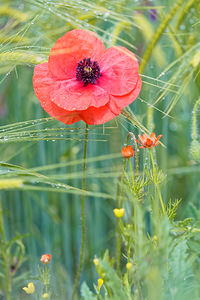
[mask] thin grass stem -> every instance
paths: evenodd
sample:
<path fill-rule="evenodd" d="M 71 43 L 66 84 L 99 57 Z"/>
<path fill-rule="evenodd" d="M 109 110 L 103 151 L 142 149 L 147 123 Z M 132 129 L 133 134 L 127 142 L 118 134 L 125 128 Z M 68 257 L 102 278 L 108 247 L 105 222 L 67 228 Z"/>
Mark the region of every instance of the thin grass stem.
<path fill-rule="evenodd" d="M 7 254 L 6 247 L 7 246 L 5 230 L 3 216 L 3 212 L 2 199 L 0 199 L 0 226 L 1 244 L 1 250 L 3 261 L 5 273 L 5 290 L 6 300 L 10 300 L 11 283 L 10 279 L 9 262 L 9 258 Z"/>
<path fill-rule="evenodd" d="M 160 25 L 158 29 L 150 43 L 147 48 L 143 56 L 143 58 L 142 62 L 140 66 L 140 73 L 143 73 L 148 61 L 155 46 L 162 35 L 162 34 L 167 27 L 167 26 L 179 8 L 183 3 L 183 0 L 178 0 L 172 8 L 171 10 L 163 21 Z"/>

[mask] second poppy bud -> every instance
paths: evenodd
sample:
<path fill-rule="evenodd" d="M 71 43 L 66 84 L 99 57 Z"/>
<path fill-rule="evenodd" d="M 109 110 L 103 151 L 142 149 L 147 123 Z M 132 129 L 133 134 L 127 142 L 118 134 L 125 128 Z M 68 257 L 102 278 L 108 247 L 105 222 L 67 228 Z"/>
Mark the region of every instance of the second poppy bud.
<path fill-rule="evenodd" d="M 134 155 L 134 151 L 132 147 L 133 146 L 128 145 L 128 146 L 122 148 L 121 152 L 122 156 L 126 159 L 132 157 Z"/>

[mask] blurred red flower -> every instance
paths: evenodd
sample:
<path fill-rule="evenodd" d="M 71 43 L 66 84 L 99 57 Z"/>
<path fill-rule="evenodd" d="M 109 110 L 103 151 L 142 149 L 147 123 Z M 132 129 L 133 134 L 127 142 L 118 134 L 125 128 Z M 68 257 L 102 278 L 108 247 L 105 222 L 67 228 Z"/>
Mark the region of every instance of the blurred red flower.
<path fill-rule="evenodd" d="M 45 264 L 49 263 L 51 260 L 51 255 L 49 254 L 43 254 L 41 257 L 40 261 Z"/>
<path fill-rule="evenodd" d="M 35 93 L 45 111 L 51 116 L 66 124 L 70 124 L 82 120 L 89 125 L 102 124 L 114 118 L 121 113 L 123 108 L 133 102 L 140 93 L 141 85 L 141 80 L 138 73 L 138 63 L 135 55 L 124 47 L 111 47 L 106 50 L 104 44 L 96 37 L 95 33 L 82 30 L 73 30 L 66 33 L 63 37 L 59 38 L 51 50 L 48 62 L 37 65 L 34 70 L 33 85 Z"/>
<path fill-rule="evenodd" d="M 121 152 L 122 156 L 126 159 L 132 157 L 134 155 L 134 151 L 132 147 L 133 146 L 128 145 L 128 146 L 122 148 Z"/>
<path fill-rule="evenodd" d="M 145 132 L 143 135 L 143 136 L 138 135 L 138 136 L 140 140 L 139 142 L 136 138 L 136 142 L 140 144 L 141 145 L 143 145 L 139 148 L 152 148 L 158 145 L 159 144 L 159 140 L 162 136 L 163 135 L 159 135 L 156 139 L 156 137 L 155 133 L 151 133 L 150 138 L 148 136 Z"/>

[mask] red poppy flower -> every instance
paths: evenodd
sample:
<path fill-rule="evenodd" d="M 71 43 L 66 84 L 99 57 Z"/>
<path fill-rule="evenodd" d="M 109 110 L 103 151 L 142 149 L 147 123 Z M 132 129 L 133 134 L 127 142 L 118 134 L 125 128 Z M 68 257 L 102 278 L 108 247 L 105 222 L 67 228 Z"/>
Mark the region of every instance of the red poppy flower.
<path fill-rule="evenodd" d="M 152 148 L 158 145 L 159 144 L 159 140 L 162 136 L 163 135 L 159 135 L 156 139 L 156 137 L 155 133 L 151 133 L 150 138 L 149 138 L 147 134 L 144 133 L 143 136 L 138 135 L 138 136 L 140 140 L 139 142 L 136 138 L 136 142 L 140 144 L 141 145 L 143 145 L 139 148 Z"/>
<path fill-rule="evenodd" d="M 43 254 L 41 257 L 40 261 L 45 264 L 49 263 L 51 260 L 51 255 L 49 254 Z"/>
<path fill-rule="evenodd" d="M 122 148 L 121 152 L 122 156 L 126 159 L 132 157 L 134 155 L 134 151 L 132 147 L 133 146 L 128 145 L 128 146 Z"/>
<path fill-rule="evenodd" d="M 138 73 L 138 63 L 134 54 L 123 47 L 112 47 L 106 50 L 104 44 L 98 39 L 94 33 L 82 30 L 73 30 L 66 33 L 63 37 L 59 38 L 51 50 L 48 62 L 36 66 L 34 70 L 33 85 L 35 93 L 45 111 L 51 116 L 66 124 L 70 124 L 82 120 L 88 124 L 102 124 L 114 118 L 121 113 L 123 108 L 133 102 L 140 93 L 141 85 L 141 80 Z"/>

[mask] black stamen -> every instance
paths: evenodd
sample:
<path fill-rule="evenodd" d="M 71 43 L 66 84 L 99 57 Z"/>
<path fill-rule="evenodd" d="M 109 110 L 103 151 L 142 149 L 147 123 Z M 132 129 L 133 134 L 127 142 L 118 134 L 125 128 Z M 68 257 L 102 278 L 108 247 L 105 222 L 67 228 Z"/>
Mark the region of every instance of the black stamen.
<path fill-rule="evenodd" d="M 84 87 L 88 85 L 89 83 L 93 84 L 97 84 L 97 79 L 102 76 L 100 72 L 100 68 L 97 62 L 95 61 L 91 61 L 91 59 L 90 58 L 84 59 L 78 63 L 78 65 L 76 68 L 77 72 L 76 73 L 76 78 L 81 81 L 83 81 L 84 85 L 83 85 Z"/>

